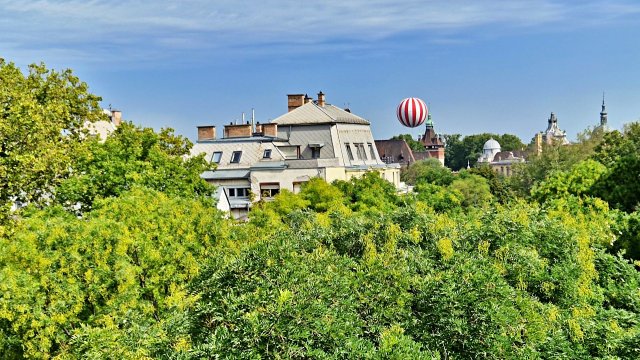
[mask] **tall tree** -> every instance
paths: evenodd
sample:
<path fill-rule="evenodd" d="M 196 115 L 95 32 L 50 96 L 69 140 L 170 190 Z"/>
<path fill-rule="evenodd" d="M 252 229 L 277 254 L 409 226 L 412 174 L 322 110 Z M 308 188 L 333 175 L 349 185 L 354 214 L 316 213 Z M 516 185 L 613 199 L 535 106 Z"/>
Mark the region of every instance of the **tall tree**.
<path fill-rule="evenodd" d="M 429 159 L 417 161 L 408 166 L 401 174 L 401 179 L 410 185 L 414 185 L 422 182 L 445 186 L 450 184 L 455 179 L 450 169 L 445 167 L 436 159 Z"/>
<path fill-rule="evenodd" d="M 94 121 L 104 118 L 98 103 L 100 98 L 88 92 L 87 84 L 79 80 L 70 70 L 56 71 L 47 69 L 43 64 L 29 66 L 28 73 L 24 74 L 15 64 L 0 59 L 0 203 L 48 201 L 52 191 L 70 173 L 72 158 L 80 151 L 85 121 Z"/>
<path fill-rule="evenodd" d="M 187 138 L 174 135 L 172 129 L 164 129 L 157 133 L 152 129 L 138 127 L 128 122 L 124 122 L 102 143 L 96 140 L 87 142 L 87 151 L 78 154 L 74 162 L 74 172 L 61 183 L 54 193 L 56 202 L 69 207 L 80 207 L 82 211 L 88 210 L 96 199 L 117 196 L 137 185 L 184 197 L 205 196 L 211 195 L 214 189 L 199 176 L 208 166 L 202 156 L 187 157 L 192 144 Z"/>
<path fill-rule="evenodd" d="M 640 161 L 640 121 L 626 125 L 622 133 L 615 131 L 606 134 L 601 142 L 596 148 L 593 157 L 608 167 L 608 171 L 595 186 L 595 194 L 608 201 L 611 206 L 629 212 L 640 210 Z"/>
<path fill-rule="evenodd" d="M 186 284 L 199 272 L 200 266 L 212 253 L 213 249 L 226 234 L 222 216 L 214 207 L 200 201 L 169 196 L 157 191 L 136 187 L 122 196 L 98 202 L 93 210 L 80 219 L 58 208 L 49 208 L 32 212 L 27 209 L 15 232 L 9 237 L 0 239 L 0 354 L 0 358 L 50 358 L 58 355 L 65 358 L 103 358 L 134 358 L 153 357 L 153 350 L 167 341 L 170 346 L 179 342 L 170 329 L 179 313 L 195 301 L 195 295 L 186 292 Z"/>
<path fill-rule="evenodd" d="M 602 138 L 602 132 L 597 129 L 595 130 L 587 130 L 578 135 L 578 141 L 569 145 L 553 144 L 543 144 L 541 154 L 536 154 L 533 149 L 525 164 L 516 164 L 513 173 L 509 180 L 514 190 L 521 196 L 528 197 L 533 186 L 547 178 L 549 175 L 555 172 L 568 170 L 580 162 L 587 159 L 593 155 L 597 146 L 600 142 Z"/>

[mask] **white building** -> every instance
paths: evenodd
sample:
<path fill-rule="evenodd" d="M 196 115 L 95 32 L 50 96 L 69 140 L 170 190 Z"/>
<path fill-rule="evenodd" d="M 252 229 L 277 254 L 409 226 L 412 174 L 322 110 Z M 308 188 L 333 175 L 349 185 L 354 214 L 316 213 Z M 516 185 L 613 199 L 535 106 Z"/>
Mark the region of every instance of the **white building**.
<path fill-rule="evenodd" d="M 546 130 L 542 134 L 542 141 L 548 144 L 559 143 L 557 144 L 566 145 L 570 143 L 567 138 L 566 131 L 562 130 L 558 127 L 558 121 L 556 116 L 552 111 L 548 120 L 548 126 Z"/>
<path fill-rule="evenodd" d="M 284 189 L 297 193 L 303 183 L 314 177 L 319 177 L 329 182 L 357 177 L 368 171 L 378 171 L 382 177 L 399 187 L 399 164 L 385 164 L 378 155 L 368 121 L 347 110 L 325 103 L 324 95 L 321 91 L 315 101 L 303 94 L 288 95 L 288 112 L 267 124 L 249 123 L 225 125 L 222 139 L 217 139 L 215 126 L 198 126 L 198 140 L 192 150 L 192 155 L 204 153 L 207 160 L 217 164 L 217 170 L 204 172 L 201 176 L 211 183 L 222 187 L 229 199 L 232 214 L 236 219 L 245 217 L 252 202 L 262 199 L 268 200 Z"/>
<path fill-rule="evenodd" d="M 97 136 L 103 143 L 109 135 L 116 130 L 116 129 L 120 124 L 122 120 L 122 113 L 120 110 L 110 109 L 103 109 L 103 113 L 108 116 L 108 120 L 101 120 L 93 122 L 86 121 L 84 124 L 84 128 L 88 130 L 90 136 Z"/>
<path fill-rule="evenodd" d="M 481 155 L 478 159 L 478 164 L 487 164 L 495 171 L 505 176 L 511 176 L 513 173 L 512 165 L 520 163 L 524 163 L 526 154 L 524 151 L 501 151 L 501 146 L 495 139 L 491 138 L 486 141 L 483 147 L 483 151 Z"/>
<path fill-rule="evenodd" d="M 483 147 L 483 151 L 481 155 L 478 159 L 478 163 L 488 163 L 492 162 L 496 154 L 501 153 L 501 146 L 495 139 L 491 138 L 486 141 Z"/>

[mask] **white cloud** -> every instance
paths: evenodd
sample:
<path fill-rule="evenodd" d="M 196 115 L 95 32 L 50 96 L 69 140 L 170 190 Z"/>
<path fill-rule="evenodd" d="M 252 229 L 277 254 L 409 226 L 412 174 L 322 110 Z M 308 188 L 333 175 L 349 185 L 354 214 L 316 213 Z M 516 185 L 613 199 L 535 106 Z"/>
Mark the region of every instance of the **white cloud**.
<path fill-rule="evenodd" d="M 576 4 L 570 1 L 546 0 L 513 0 L 491 1 L 461 0 L 411 0 L 403 2 L 384 0 L 318 0 L 314 1 L 272 0 L 251 1 L 219 0 L 214 2 L 202 0 L 175 1 L 49 0 L 28 1 L 0 0 L 0 42 L 9 53 L 30 54 L 53 49 L 57 52 L 66 49 L 75 54 L 84 53 L 83 58 L 105 59 L 111 61 L 133 52 L 143 57 L 145 53 L 166 56 L 188 50 L 223 49 L 277 43 L 281 47 L 308 47 L 337 39 L 359 42 L 368 42 L 418 31 L 431 35 L 435 43 L 444 38 L 452 42 L 456 41 L 455 35 L 480 26 L 506 26 L 510 28 L 585 23 L 598 19 L 610 21 L 640 12 L 640 5 L 624 0 L 602 0 Z M 103 51 L 106 46 L 112 51 Z"/>

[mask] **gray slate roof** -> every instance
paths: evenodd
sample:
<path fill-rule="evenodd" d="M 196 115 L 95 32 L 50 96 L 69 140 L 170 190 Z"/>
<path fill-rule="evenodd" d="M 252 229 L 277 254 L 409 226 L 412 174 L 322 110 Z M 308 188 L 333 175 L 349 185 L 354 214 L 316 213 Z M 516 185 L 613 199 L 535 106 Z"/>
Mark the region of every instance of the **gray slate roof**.
<path fill-rule="evenodd" d="M 306 125 L 317 124 L 336 123 L 359 124 L 367 125 L 371 124 L 367 120 L 335 106 L 328 104 L 324 106 L 320 106 L 313 102 L 309 102 L 271 121 L 280 125 Z"/>

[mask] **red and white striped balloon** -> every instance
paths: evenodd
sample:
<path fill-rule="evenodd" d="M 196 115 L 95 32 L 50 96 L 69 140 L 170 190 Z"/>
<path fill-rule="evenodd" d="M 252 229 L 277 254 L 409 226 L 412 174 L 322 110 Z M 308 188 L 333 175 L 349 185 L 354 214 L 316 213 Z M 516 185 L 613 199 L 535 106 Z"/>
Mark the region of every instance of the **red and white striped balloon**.
<path fill-rule="evenodd" d="M 428 114 L 428 109 L 425 103 L 421 99 L 417 98 L 406 98 L 398 105 L 397 112 L 397 117 L 400 122 L 405 126 L 413 128 L 422 125 L 426 119 Z"/>

